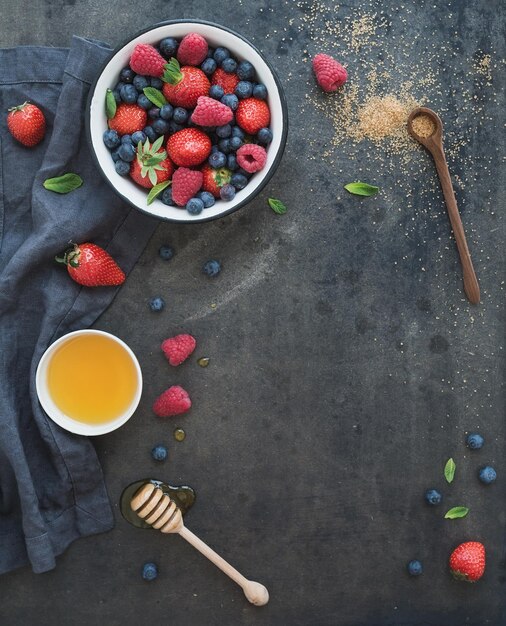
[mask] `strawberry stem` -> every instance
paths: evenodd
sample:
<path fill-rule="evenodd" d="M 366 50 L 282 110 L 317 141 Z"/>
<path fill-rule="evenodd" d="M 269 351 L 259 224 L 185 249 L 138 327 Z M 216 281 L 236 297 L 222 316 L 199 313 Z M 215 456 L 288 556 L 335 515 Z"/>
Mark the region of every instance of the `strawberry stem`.
<path fill-rule="evenodd" d="M 22 111 L 24 107 L 28 105 L 30 103 L 27 101 L 26 100 L 23 104 L 8 108 L 8 112 L 15 112 Z"/>
<path fill-rule="evenodd" d="M 161 77 L 163 81 L 171 84 L 176 85 L 182 81 L 183 75 L 180 70 L 180 65 L 176 58 L 171 58 L 169 62 L 164 67 L 164 72 L 162 77 Z"/>

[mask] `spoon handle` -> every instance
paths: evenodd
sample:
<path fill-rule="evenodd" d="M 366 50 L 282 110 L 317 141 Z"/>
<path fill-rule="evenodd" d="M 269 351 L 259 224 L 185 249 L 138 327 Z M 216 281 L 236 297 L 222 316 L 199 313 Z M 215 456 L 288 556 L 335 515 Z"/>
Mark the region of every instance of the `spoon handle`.
<path fill-rule="evenodd" d="M 259 606 L 265 605 L 269 599 L 269 595 L 267 589 L 259 583 L 247 579 L 186 527 L 182 527 L 179 533 L 182 537 L 205 556 L 242 588 L 247 599 L 253 604 Z"/>
<path fill-rule="evenodd" d="M 477 278 L 475 273 L 467 243 L 463 226 L 457 205 L 445 155 L 442 146 L 438 146 L 432 152 L 444 196 L 451 225 L 454 235 L 462 264 L 464 289 L 468 299 L 473 304 L 478 304 L 480 300 L 480 290 Z"/>

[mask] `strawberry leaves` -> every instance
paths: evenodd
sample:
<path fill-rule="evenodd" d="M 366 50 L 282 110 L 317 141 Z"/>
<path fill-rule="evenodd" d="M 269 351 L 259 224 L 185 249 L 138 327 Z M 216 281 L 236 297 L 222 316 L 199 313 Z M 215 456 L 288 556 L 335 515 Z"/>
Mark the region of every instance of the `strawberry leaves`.
<path fill-rule="evenodd" d="M 144 179 L 147 176 L 153 186 L 157 186 L 157 171 L 164 171 L 165 169 L 161 164 L 167 157 L 166 151 L 161 149 L 164 139 L 162 134 L 151 146 L 151 144 L 148 138 L 144 144 L 144 146 L 140 141 L 137 145 L 137 159 L 141 168 L 141 175 Z"/>
<path fill-rule="evenodd" d="M 453 519 L 462 518 L 468 515 L 469 510 L 468 508 L 463 506 L 458 506 L 460 507 L 454 507 L 449 510 L 445 515 L 445 519 Z"/>
<path fill-rule="evenodd" d="M 162 92 L 155 88 L 151 87 L 147 87 L 143 89 L 144 95 L 157 107 L 161 108 L 164 105 L 168 103 Z"/>
<path fill-rule="evenodd" d="M 284 204 L 284 203 L 277 199 L 273 198 L 268 198 L 268 203 L 270 207 L 273 211 L 279 215 L 281 215 L 287 212 L 287 208 Z"/>
<path fill-rule="evenodd" d="M 366 183 L 360 182 L 355 182 L 345 185 L 344 187 L 348 192 L 354 195 L 367 196 L 372 196 L 377 194 L 380 188 Z"/>
<path fill-rule="evenodd" d="M 111 119 L 115 116 L 117 108 L 117 104 L 113 93 L 111 89 L 107 89 L 106 92 L 105 107 L 107 119 Z"/>
<path fill-rule="evenodd" d="M 160 193 L 164 190 L 170 185 L 172 181 L 167 180 L 153 186 L 150 191 L 147 197 L 147 204 L 150 205 Z"/>
<path fill-rule="evenodd" d="M 83 180 L 79 175 L 72 173 L 67 173 L 61 176 L 47 179 L 43 182 L 43 185 L 46 189 L 57 193 L 64 194 L 68 193 L 78 188 L 83 184 Z"/>
<path fill-rule="evenodd" d="M 452 482 L 454 478 L 456 467 L 456 465 L 452 457 L 447 462 L 444 469 L 444 474 L 446 479 L 448 483 Z"/>
<path fill-rule="evenodd" d="M 169 83 L 173 85 L 177 85 L 183 79 L 183 75 L 180 70 L 180 65 L 176 58 L 171 58 L 168 64 L 164 65 L 164 72 L 162 78 L 163 81 Z"/>

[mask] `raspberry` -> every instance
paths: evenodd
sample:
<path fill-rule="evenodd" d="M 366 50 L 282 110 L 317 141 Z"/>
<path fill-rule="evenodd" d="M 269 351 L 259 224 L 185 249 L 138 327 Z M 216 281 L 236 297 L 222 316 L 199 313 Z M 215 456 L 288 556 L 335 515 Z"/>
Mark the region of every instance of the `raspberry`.
<path fill-rule="evenodd" d="M 316 79 L 321 88 L 326 92 L 331 92 L 335 91 L 345 83 L 347 79 L 347 72 L 345 68 L 333 58 L 326 54 L 320 53 L 315 56 L 313 60 L 313 69 L 316 75 Z"/>
<path fill-rule="evenodd" d="M 262 169 L 265 165 L 267 158 L 267 154 L 264 148 L 256 144 L 251 143 L 249 144 L 245 144 L 238 149 L 236 155 L 238 165 L 249 173 L 253 173 Z"/>
<path fill-rule="evenodd" d="M 180 207 L 184 207 L 189 200 L 195 196 L 202 186 L 203 179 L 203 175 L 201 171 L 191 170 L 187 168 L 181 167 L 174 172 L 172 179 L 172 197 L 174 202 Z"/>
<path fill-rule="evenodd" d="M 261 129 L 269 126 L 270 118 L 270 111 L 266 101 L 251 97 L 241 100 L 240 101 L 236 113 L 236 122 L 244 131 L 252 135 L 254 135 Z"/>
<path fill-rule="evenodd" d="M 162 393 L 156 400 L 153 405 L 153 412 L 159 417 L 168 417 L 182 414 L 187 412 L 191 407 L 191 400 L 187 392 L 181 386 L 172 386 Z"/>
<path fill-rule="evenodd" d="M 229 107 L 214 99 L 206 96 L 200 96 L 197 102 L 197 106 L 194 111 L 191 118 L 192 122 L 201 126 L 213 127 L 216 126 L 223 126 L 229 123 L 233 118 L 233 112 Z"/>
<path fill-rule="evenodd" d="M 208 44 L 204 37 L 196 33 L 189 33 L 182 39 L 177 52 L 177 60 L 183 65 L 195 66 L 200 65 L 207 55 L 208 49 Z"/>
<path fill-rule="evenodd" d="M 164 73 L 164 69 L 167 62 L 158 52 L 153 46 L 146 44 L 137 44 L 135 47 L 130 59 L 130 66 L 133 71 L 140 75 L 146 76 L 161 77 Z"/>
<path fill-rule="evenodd" d="M 196 346 L 196 341 L 194 337 L 188 334 L 180 334 L 167 339 L 162 343 L 161 347 L 170 365 L 177 366 L 186 360 L 193 352 Z"/>

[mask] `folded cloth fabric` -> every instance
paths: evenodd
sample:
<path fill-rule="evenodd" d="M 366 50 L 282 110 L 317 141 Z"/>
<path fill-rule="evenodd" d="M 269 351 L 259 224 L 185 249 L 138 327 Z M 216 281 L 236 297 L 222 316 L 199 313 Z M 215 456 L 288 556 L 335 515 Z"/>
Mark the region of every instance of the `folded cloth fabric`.
<path fill-rule="evenodd" d="M 156 227 L 156 221 L 125 205 L 101 178 L 93 163 L 84 132 L 84 115 L 89 87 L 101 65 L 111 52 L 105 44 L 74 37 L 70 50 L 30 46 L 0 50 L 0 318 L 0 574 L 30 562 L 35 573 L 55 568 L 55 558 L 76 538 L 108 530 L 113 526 L 113 518 L 100 466 L 91 441 L 61 429 L 44 414 L 37 399 L 34 380 L 38 361 L 48 345 L 67 332 L 91 325 L 111 302 L 117 290 L 113 287 L 83 288 L 72 281 L 63 267 L 55 265 L 54 256 L 66 248 L 69 241 L 82 242 L 91 241 L 107 249 L 128 275 Z M 10 136 L 6 123 L 7 109 L 28 100 L 39 105 L 48 121 L 45 139 L 34 148 L 25 148 Z M 73 171 L 83 178 L 84 186 L 64 196 L 43 188 L 43 180 Z"/>

